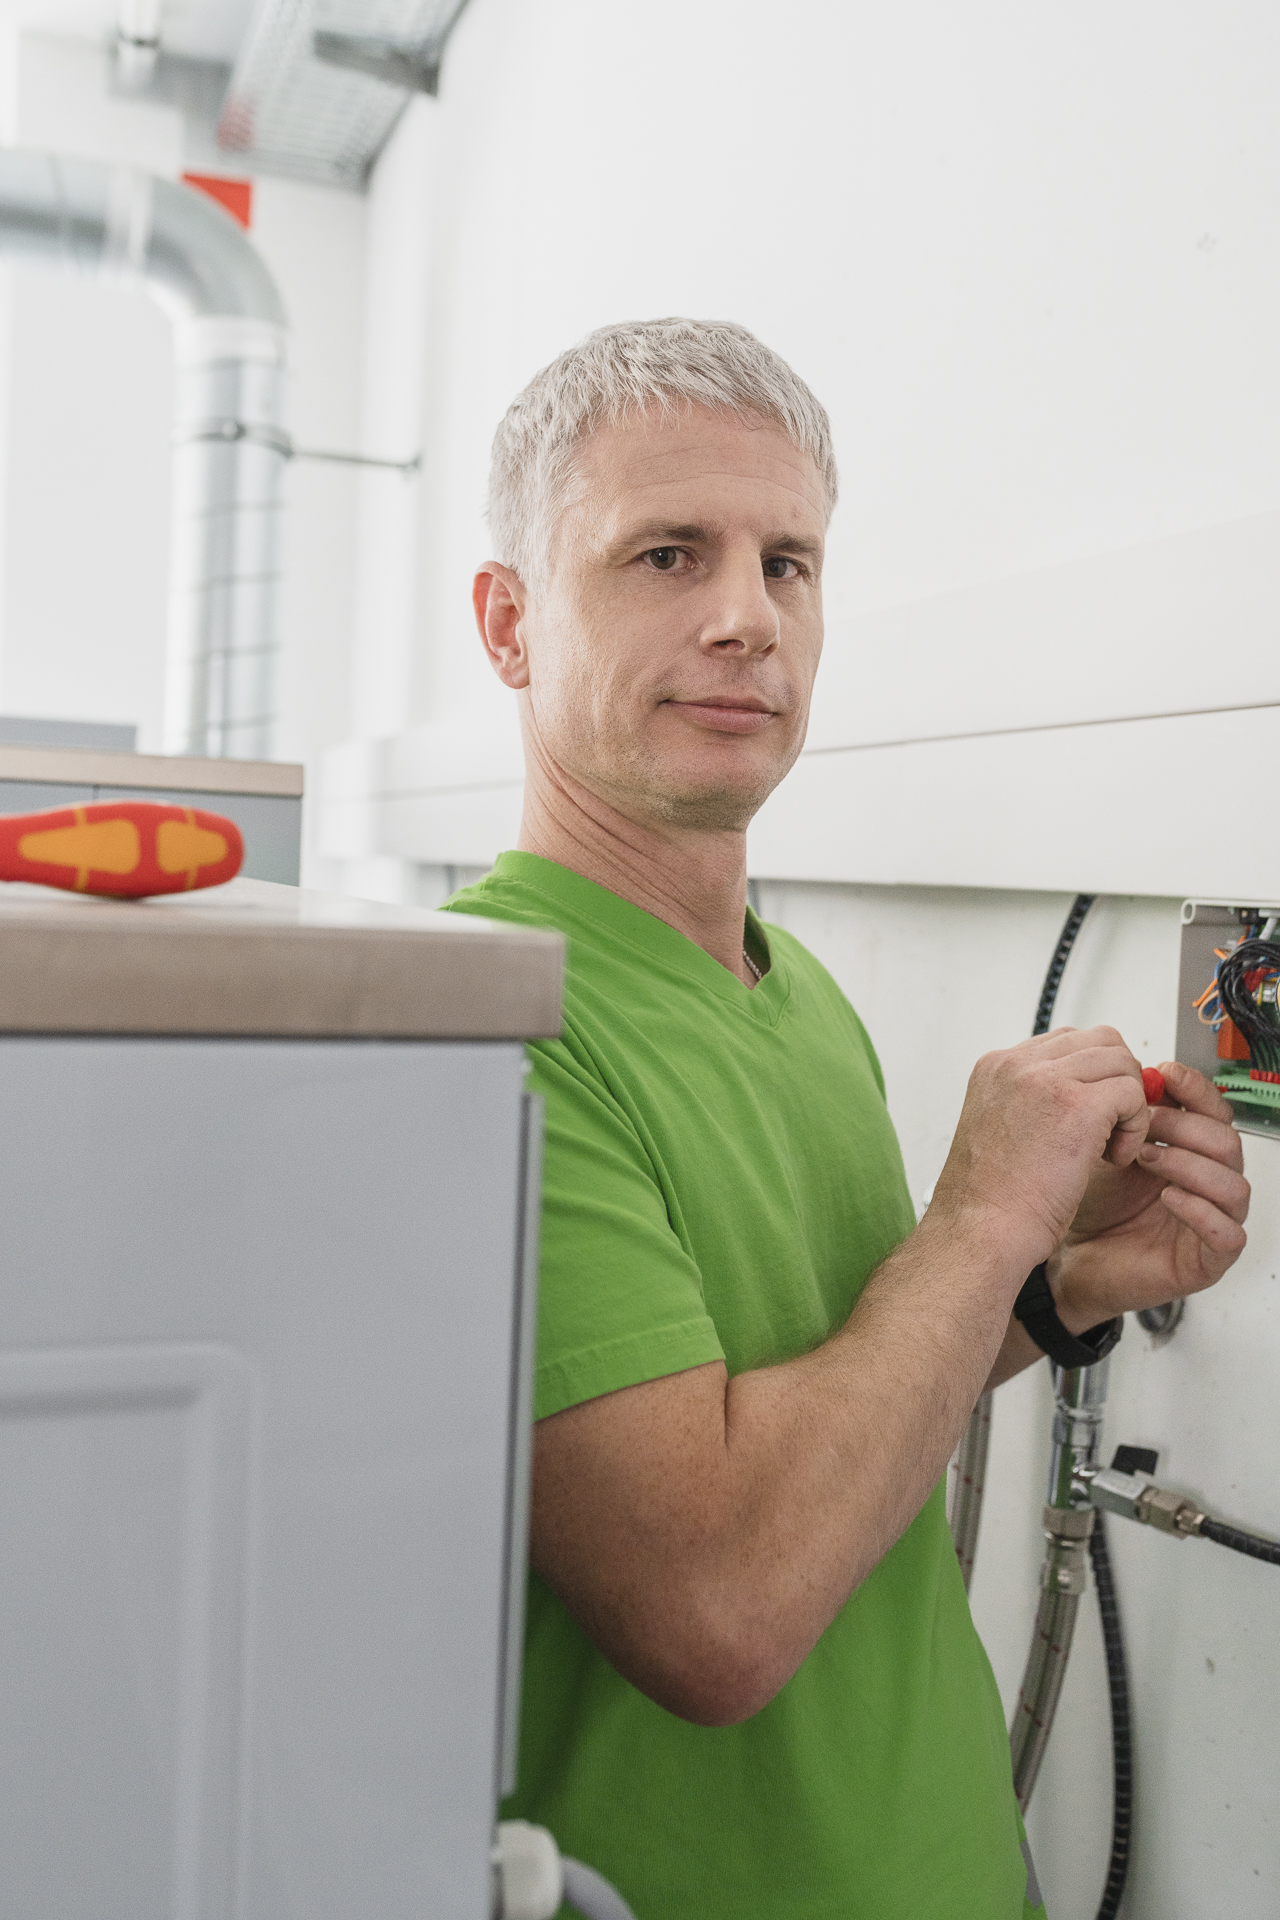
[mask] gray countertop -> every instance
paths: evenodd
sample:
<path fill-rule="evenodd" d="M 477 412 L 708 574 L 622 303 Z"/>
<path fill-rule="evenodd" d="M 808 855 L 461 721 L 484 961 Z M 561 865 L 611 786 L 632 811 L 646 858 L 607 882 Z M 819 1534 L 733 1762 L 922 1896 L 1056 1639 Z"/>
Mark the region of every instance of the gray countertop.
<path fill-rule="evenodd" d="M 303 792 L 303 768 L 299 764 L 120 752 L 74 747 L 53 747 L 0 744 L 0 781 L 117 787 L 123 790 L 199 791 L 297 797 Z"/>
<path fill-rule="evenodd" d="M 559 1033 L 564 940 L 555 932 L 352 899 L 241 878 L 221 887 L 136 902 L 111 901 L 21 884 L 0 884 L 0 1033 L 32 1032 L 428 1038 L 534 1039 Z"/>

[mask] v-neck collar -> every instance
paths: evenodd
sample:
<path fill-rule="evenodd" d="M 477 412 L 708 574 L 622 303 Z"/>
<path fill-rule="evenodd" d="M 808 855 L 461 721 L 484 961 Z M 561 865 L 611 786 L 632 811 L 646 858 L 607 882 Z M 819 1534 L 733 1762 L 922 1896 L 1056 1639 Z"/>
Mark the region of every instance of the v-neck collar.
<path fill-rule="evenodd" d="M 694 941 L 667 922 L 593 880 L 540 855 L 514 850 L 501 853 L 492 870 L 492 880 L 536 895 L 595 927 L 604 927 L 650 966 L 662 966 L 675 971 L 718 998 L 771 1025 L 776 1025 L 790 997 L 791 985 L 788 971 L 776 947 L 771 947 L 764 925 L 748 905 L 744 923 L 744 943 L 768 963 L 762 979 L 751 988 Z"/>

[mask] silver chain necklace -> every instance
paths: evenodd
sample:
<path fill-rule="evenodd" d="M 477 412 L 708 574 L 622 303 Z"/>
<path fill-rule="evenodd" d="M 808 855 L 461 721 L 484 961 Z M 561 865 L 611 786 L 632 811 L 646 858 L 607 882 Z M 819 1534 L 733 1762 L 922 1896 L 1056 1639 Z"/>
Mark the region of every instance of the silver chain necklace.
<path fill-rule="evenodd" d="M 763 978 L 762 969 L 756 964 L 744 945 L 743 950 L 743 960 L 758 984 Z"/>

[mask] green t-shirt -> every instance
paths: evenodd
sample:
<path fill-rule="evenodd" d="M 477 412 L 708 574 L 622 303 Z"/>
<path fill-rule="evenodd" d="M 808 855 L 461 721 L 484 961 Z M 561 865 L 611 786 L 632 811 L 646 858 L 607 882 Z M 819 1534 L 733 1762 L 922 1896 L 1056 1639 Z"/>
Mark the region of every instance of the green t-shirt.
<path fill-rule="evenodd" d="M 733 1374 L 807 1353 L 844 1322 L 867 1278 L 915 1224 L 877 1060 L 856 1014 L 827 972 L 788 934 L 748 918 L 748 941 L 769 972 L 752 991 L 675 929 L 592 882 L 535 855 L 507 852 L 485 880 L 453 898 L 449 909 L 561 929 L 569 939 L 563 1038 L 531 1047 L 531 1085 L 546 1098 L 536 1416 L 722 1357 Z M 529 1584 L 519 1785 L 503 1814 L 547 1825 L 565 1851 L 604 1872 L 643 1920 L 1022 1920 L 1026 1873 L 1000 1700 L 968 1608 L 938 1486 L 913 1524 L 851 1597 L 794 1676 L 762 1711 L 733 1728 L 695 1727 L 656 1705 L 620 1676 L 536 1575 Z"/>

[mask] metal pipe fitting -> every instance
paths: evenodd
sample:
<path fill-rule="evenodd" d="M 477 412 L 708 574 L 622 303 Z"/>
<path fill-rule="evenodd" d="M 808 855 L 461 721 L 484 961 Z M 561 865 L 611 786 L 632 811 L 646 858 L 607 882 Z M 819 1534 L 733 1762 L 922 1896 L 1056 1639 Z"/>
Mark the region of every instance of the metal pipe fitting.
<path fill-rule="evenodd" d="M 1079 1493 L 1095 1508 L 1112 1512 L 1180 1538 L 1198 1535 L 1206 1516 L 1189 1498 L 1159 1487 L 1151 1477 L 1143 1473 L 1126 1473 L 1113 1468 L 1086 1468 L 1080 1470 L 1077 1479 Z"/>
<path fill-rule="evenodd" d="M 1065 1509 L 1049 1504 L 1044 1509 L 1043 1521 L 1047 1544 L 1040 1580 L 1041 1592 L 1034 1632 L 1010 1734 L 1012 1768 L 1016 1795 L 1024 1812 L 1029 1803 L 1050 1734 L 1067 1665 L 1081 1596 L 1086 1591 L 1088 1543 L 1096 1518 L 1090 1506 Z"/>
<path fill-rule="evenodd" d="M 1078 1491 L 1089 1500 L 1094 1509 L 1107 1509 L 1178 1538 L 1202 1538 L 1272 1565 L 1280 1565 L 1280 1541 L 1214 1518 L 1188 1497 L 1159 1487 L 1146 1471 L 1126 1472 L 1115 1467 L 1108 1469 L 1082 1469 L 1078 1478 Z"/>
<path fill-rule="evenodd" d="M 1055 1404 L 1048 1492 L 1048 1503 L 1057 1508 L 1089 1505 L 1088 1497 L 1077 1485 L 1083 1473 L 1097 1467 L 1110 1361 L 1105 1358 L 1094 1366 L 1078 1369 L 1051 1368 Z"/>
<path fill-rule="evenodd" d="M 275 631 L 283 472 L 290 448 L 284 425 L 285 313 L 273 280 L 247 236 L 223 209 L 194 189 L 131 169 L 37 153 L 0 151 L 0 253 L 93 277 L 135 282 L 153 296 L 174 322 L 177 393 L 174 466 L 174 517 L 164 743 L 167 751 L 269 758 L 272 748 L 278 644 Z"/>
<path fill-rule="evenodd" d="M 1055 1405 L 1047 1504 L 1043 1516 L 1046 1544 L 1037 1617 L 1010 1736 L 1015 1791 L 1023 1811 L 1028 1806 L 1049 1738 L 1068 1661 L 1080 1599 L 1087 1587 L 1088 1546 L 1096 1522 L 1090 1487 L 1097 1470 L 1109 1364 L 1105 1358 L 1093 1367 L 1078 1369 L 1051 1368 Z"/>
<path fill-rule="evenodd" d="M 1040 1577 L 1041 1591 L 1066 1594 L 1079 1598 L 1087 1590 L 1087 1548 L 1096 1520 L 1091 1506 L 1063 1509 L 1046 1504 L 1042 1518 L 1047 1545 Z"/>

